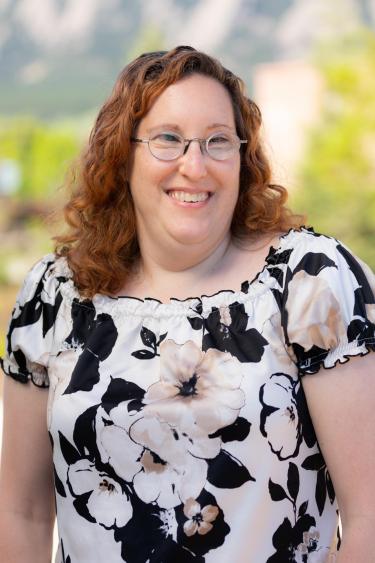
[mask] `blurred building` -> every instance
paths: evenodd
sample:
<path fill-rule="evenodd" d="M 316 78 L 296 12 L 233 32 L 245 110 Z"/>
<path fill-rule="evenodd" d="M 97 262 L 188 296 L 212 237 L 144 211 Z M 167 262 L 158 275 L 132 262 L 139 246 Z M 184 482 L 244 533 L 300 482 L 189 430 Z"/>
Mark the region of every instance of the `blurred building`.
<path fill-rule="evenodd" d="M 274 170 L 274 180 L 292 189 L 296 186 L 297 179 L 296 174 L 298 164 L 305 151 L 306 145 L 307 132 L 317 121 L 321 112 L 323 96 L 323 80 L 319 73 L 309 62 L 301 61 L 286 61 L 263 64 L 256 66 L 254 74 L 254 99 L 259 106 L 263 115 L 264 125 L 263 135 L 266 149 Z"/>

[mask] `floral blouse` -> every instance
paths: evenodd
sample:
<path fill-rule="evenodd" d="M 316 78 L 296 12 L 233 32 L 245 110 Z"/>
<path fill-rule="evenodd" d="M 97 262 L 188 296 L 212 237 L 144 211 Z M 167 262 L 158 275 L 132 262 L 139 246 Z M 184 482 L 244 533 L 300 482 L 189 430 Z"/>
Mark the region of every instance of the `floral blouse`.
<path fill-rule="evenodd" d="M 91 301 L 80 297 L 65 259 L 47 255 L 31 269 L 19 294 L 9 328 L 6 357 L 1 360 L 4 372 L 19 381 L 49 388 L 47 423 L 53 449 L 59 542 L 56 563 L 78 563 L 212 563 L 321 563 L 331 561 L 339 548 L 338 511 L 333 484 L 317 442 L 300 378 L 375 349 L 375 278 L 369 268 L 353 256 L 341 242 L 304 227 L 281 236 L 278 248 L 271 247 L 264 268 L 253 281 L 244 281 L 239 291 L 223 290 L 215 294 L 164 303 L 152 298 L 95 296 Z"/>

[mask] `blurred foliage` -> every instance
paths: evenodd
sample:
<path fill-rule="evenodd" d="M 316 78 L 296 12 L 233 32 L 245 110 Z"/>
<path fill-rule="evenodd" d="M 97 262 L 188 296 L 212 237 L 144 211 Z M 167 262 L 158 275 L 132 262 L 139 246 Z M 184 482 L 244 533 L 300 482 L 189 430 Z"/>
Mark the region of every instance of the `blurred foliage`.
<path fill-rule="evenodd" d="M 6 187 L 0 198 L 0 231 L 1 235 L 0 256 L 0 355 L 4 352 L 6 327 L 18 290 L 27 271 L 40 257 L 52 250 L 51 231 L 46 221 L 48 214 L 61 205 L 62 193 L 58 189 L 64 182 L 64 177 L 70 164 L 78 154 L 83 139 L 88 134 L 87 115 L 74 121 L 66 119 L 47 123 L 33 117 L 21 117 L 0 117 L 0 165 L 10 164 L 18 170 L 17 180 L 12 187 L 14 190 L 7 194 Z"/>
<path fill-rule="evenodd" d="M 323 75 L 326 85 L 323 110 L 319 124 L 312 130 L 305 158 L 300 169 L 300 187 L 292 199 L 293 208 L 307 212 L 309 221 L 318 231 L 338 237 L 375 270 L 375 35 L 371 32 L 364 30 L 331 44 L 322 45 L 317 52 L 316 62 Z"/>
<path fill-rule="evenodd" d="M 148 23 L 143 26 L 140 31 L 130 50 L 127 50 L 127 63 L 144 53 L 163 50 L 166 49 L 166 43 L 164 35 L 159 27 L 154 24 Z"/>
<path fill-rule="evenodd" d="M 21 176 L 20 184 L 15 194 L 23 199 L 39 200 L 47 197 L 53 193 L 58 185 L 62 183 L 65 171 L 70 162 L 77 154 L 79 146 L 79 137 L 77 133 L 62 124 L 47 124 L 32 117 L 19 117 L 15 118 L 0 118 L 0 154 L 2 159 L 9 159 L 17 164 L 20 170 Z"/>

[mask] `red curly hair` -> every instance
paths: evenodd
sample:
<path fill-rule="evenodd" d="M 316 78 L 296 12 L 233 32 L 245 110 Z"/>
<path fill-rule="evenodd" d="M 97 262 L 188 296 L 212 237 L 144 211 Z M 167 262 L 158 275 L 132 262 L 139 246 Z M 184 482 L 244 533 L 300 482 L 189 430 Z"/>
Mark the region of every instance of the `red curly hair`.
<path fill-rule="evenodd" d="M 134 206 L 128 185 L 131 144 L 131 138 L 139 123 L 159 95 L 170 85 L 189 75 L 196 73 L 211 77 L 221 83 L 227 90 L 232 100 L 238 137 L 249 141 L 241 151 L 241 164 L 239 197 L 234 211 L 231 227 L 233 237 L 241 239 L 255 233 L 284 232 L 293 227 L 298 227 L 303 223 L 301 216 L 293 215 L 285 206 L 288 191 L 282 186 L 271 184 L 271 170 L 260 141 L 261 113 L 256 104 L 246 96 L 244 82 L 214 58 L 189 46 L 180 46 L 168 51 L 145 53 L 126 66 L 120 74 L 109 97 L 99 112 L 87 145 L 69 183 L 72 190 L 70 199 L 64 208 L 64 215 L 68 228 L 66 233 L 55 237 L 56 243 L 55 251 L 58 256 L 66 256 L 74 277 L 75 283 L 82 295 L 90 298 L 97 293 L 112 295 L 119 291 L 139 255 Z"/>

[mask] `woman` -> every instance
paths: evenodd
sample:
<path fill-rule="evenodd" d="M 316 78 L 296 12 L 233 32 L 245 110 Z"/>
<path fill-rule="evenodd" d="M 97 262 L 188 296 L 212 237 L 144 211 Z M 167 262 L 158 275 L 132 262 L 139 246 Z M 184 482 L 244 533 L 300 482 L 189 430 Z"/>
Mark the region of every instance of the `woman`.
<path fill-rule="evenodd" d="M 286 190 L 270 183 L 270 170 L 259 141 L 261 118 L 258 107 L 245 96 L 242 81 L 210 57 L 188 46 L 142 55 L 124 69 L 96 121 L 65 213 L 69 231 L 57 239 L 56 253 L 46 256 L 29 272 L 14 309 L 3 366 L 5 373 L 5 414 L 1 495 L 1 558 L 9 563 L 49 561 L 55 490 L 59 531 L 58 563 L 129 562 L 324 562 L 336 560 L 340 563 L 375 561 L 372 533 L 375 525 L 374 448 L 374 390 L 375 310 L 374 275 L 338 241 L 300 226 L 300 220 L 285 209 Z M 343 525 L 343 543 L 338 535 L 338 506 Z"/>

